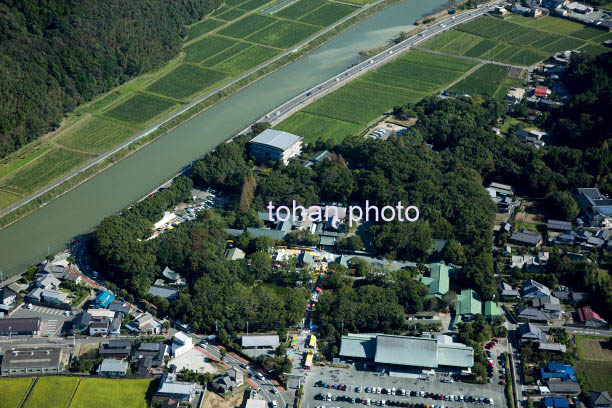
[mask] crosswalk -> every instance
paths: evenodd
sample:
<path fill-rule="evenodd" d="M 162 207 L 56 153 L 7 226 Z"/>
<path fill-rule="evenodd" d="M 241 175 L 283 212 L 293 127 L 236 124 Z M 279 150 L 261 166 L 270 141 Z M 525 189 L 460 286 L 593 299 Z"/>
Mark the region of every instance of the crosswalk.
<path fill-rule="evenodd" d="M 46 335 L 49 336 L 53 335 L 57 331 L 58 325 L 58 320 L 48 320 L 47 323 L 46 331 Z"/>
<path fill-rule="evenodd" d="M 50 315 L 55 315 L 59 316 L 64 314 L 65 310 L 56 309 L 43 307 L 44 306 L 33 306 L 30 310 L 34 312 L 47 314 Z"/>

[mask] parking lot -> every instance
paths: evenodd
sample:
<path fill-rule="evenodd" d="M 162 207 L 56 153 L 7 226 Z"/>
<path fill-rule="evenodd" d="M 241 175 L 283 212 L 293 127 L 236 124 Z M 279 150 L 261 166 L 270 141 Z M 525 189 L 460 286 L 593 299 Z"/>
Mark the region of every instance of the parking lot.
<path fill-rule="evenodd" d="M 370 405 L 381 405 L 380 401 L 385 400 L 385 406 L 411 406 L 418 404 L 450 408 L 466 408 L 490 406 L 507 407 L 503 387 L 495 380 L 489 384 L 472 384 L 456 381 L 451 383 L 441 382 L 442 378 L 426 380 L 421 379 L 390 376 L 386 374 L 357 370 L 352 366 L 348 369 L 313 367 L 313 371 L 306 377 L 304 400 L 303 404 L 312 408 L 324 406 L 331 407 L 347 407 L 358 403 L 367 405 L 363 400 L 370 399 Z M 437 400 L 429 397 L 414 395 L 421 392 L 425 394 L 431 393 L 458 396 L 463 395 L 464 401 Z M 320 381 L 332 384 L 343 384 L 347 386 L 346 391 L 324 388 L 314 385 Z M 492 399 L 492 403 L 466 401 L 467 397 Z M 316 397 L 320 394 L 335 397 L 335 401 L 325 401 Z M 381 388 L 381 393 L 365 393 L 367 387 Z M 397 395 L 398 389 L 412 392 L 413 395 Z M 382 390 L 396 389 L 395 396 Z M 360 392 L 356 392 L 356 387 L 361 387 Z M 355 398 L 355 403 L 351 403 L 351 398 Z"/>
<path fill-rule="evenodd" d="M 71 321 L 74 317 L 73 315 L 64 316 L 65 311 L 63 310 L 45 307 L 36 305 L 32 305 L 31 309 L 25 309 L 22 307 L 15 311 L 11 316 L 13 318 L 31 318 L 36 317 L 40 318 L 42 322 L 41 327 L 41 336 L 50 336 L 57 335 L 66 321 Z"/>

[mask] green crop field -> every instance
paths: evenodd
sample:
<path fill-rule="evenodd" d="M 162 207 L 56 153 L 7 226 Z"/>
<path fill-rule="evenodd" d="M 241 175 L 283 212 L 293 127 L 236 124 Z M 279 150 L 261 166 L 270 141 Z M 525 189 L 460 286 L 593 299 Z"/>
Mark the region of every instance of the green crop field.
<path fill-rule="evenodd" d="M 585 27 L 582 29 L 571 33 L 571 36 L 574 37 L 581 39 L 587 40 L 591 40 L 601 36 L 605 33 L 604 31 L 596 28 L 590 27 Z"/>
<path fill-rule="evenodd" d="M 599 45 L 588 44 L 584 46 L 579 49 L 591 55 L 597 56 L 605 53 L 610 52 L 610 49 L 606 47 Z"/>
<path fill-rule="evenodd" d="M 585 41 L 578 39 L 570 37 L 564 37 L 547 46 L 542 49 L 543 51 L 551 53 L 555 53 L 561 51 L 577 49 L 581 46 L 586 44 Z"/>
<path fill-rule="evenodd" d="M 5 191 L 0 190 L 0 209 L 5 208 L 15 203 L 21 199 L 21 196 Z"/>
<path fill-rule="evenodd" d="M 388 64 L 380 68 L 378 72 L 391 75 L 396 75 L 404 78 L 428 82 L 440 85 L 454 81 L 461 75 L 461 72 L 438 68 L 428 66 L 419 64 L 415 64 L 397 61 L 399 62 L 392 64 Z"/>
<path fill-rule="evenodd" d="M 240 4 L 239 8 L 245 10 L 251 11 L 263 6 L 264 5 L 270 2 L 272 0 L 249 0 L 245 2 Z"/>
<path fill-rule="evenodd" d="M 546 58 L 548 55 L 544 53 L 528 50 L 530 49 L 522 49 L 522 50 L 508 58 L 506 62 L 515 65 L 520 65 L 529 66 L 534 64 Z"/>
<path fill-rule="evenodd" d="M 516 54 L 523 49 L 519 47 L 511 44 L 508 44 L 508 45 L 498 52 L 494 54 L 492 54 L 492 59 L 496 61 L 505 62 L 507 62 L 510 58 L 511 57 Z"/>
<path fill-rule="evenodd" d="M 208 88 L 220 82 L 228 76 L 226 74 L 212 70 L 195 66 L 190 64 L 182 64 L 152 84 L 146 89 L 152 92 L 178 99 L 184 99 Z"/>
<path fill-rule="evenodd" d="M 328 3 L 324 0 L 299 0 L 299 1 L 275 13 L 275 16 L 296 20 L 305 15 L 310 13 Z"/>
<path fill-rule="evenodd" d="M 496 41 L 489 39 L 482 39 L 484 40 L 475 45 L 464 53 L 465 56 L 477 58 L 482 56 L 486 57 L 487 53 L 491 50 L 498 44 Z"/>
<path fill-rule="evenodd" d="M 551 39 L 555 38 L 559 38 L 557 35 L 552 35 L 548 32 L 531 29 L 528 33 L 509 41 L 514 44 L 522 46 L 527 46 L 541 40 L 545 38 L 549 38 Z"/>
<path fill-rule="evenodd" d="M 231 9 L 228 6 L 224 4 L 223 5 L 215 10 L 215 11 L 210 15 L 214 17 L 219 15 Z"/>
<path fill-rule="evenodd" d="M 236 6 L 240 5 L 240 4 L 245 2 L 247 0 L 226 0 L 223 2 L 229 6 Z"/>
<path fill-rule="evenodd" d="M 12 191 L 27 193 L 32 192 L 54 181 L 70 171 L 84 164 L 92 158 L 87 155 L 70 151 L 56 147 L 50 150 L 36 160 L 21 168 L 2 181 L 1 186 Z"/>
<path fill-rule="evenodd" d="M 520 37 L 533 32 L 534 30 L 529 27 L 517 25 L 516 28 L 501 35 L 496 37 L 496 40 L 500 41 L 511 42 L 516 39 Z"/>
<path fill-rule="evenodd" d="M 536 20 L 534 27 L 541 30 L 549 31 L 554 33 L 567 35 L 583 29 L 585 25 L 565 19 L 546 16 Z"/>
<path fill-rule="evenodd" d="M 275 18 L 258 14 L 252 14 L 240 20 L 221 30 L 219 33 L 231 37 L 242 39 L 267 26 L 277 21 Z"/>
<path fill-rule="evenodd" d="M 17 156 L 19 157 L 15 160 L 11 159 L 8 163 L 0 165 L 0 179 L 15 171 L 26 164 L 35 159 L 50 149 L 50 146 L 41 145 L 37 147 L 32 151 L 21 151 Z"/>
<path fill-rule="evenodd" d="M 440 89 L 440 85 L 438 85 L 427 82 L 410 79 L 394 75 L 390 75 L 379 72 L 369 72 L 362 77 L 363 80 L 406 89 L 412 90 L 417 92 L 434 93 Z"/>
<path fill-rule="evenodd" d="M 251 44 L 244 42 L 238 42 L 238 43 L 227 49 L 204 61 L 202 65 L 209 67 L 213 67 L 218 64 L 250 47 Z"/>
<path fill-rule="evenodd" d="M 136 94 L 120 104 L 105 112 L 104 115 L 108 117 L 132 123 L 139 124 L 148 122 L 176 105 L 174 102 L 151 95 L 140 93 Z"/>
<path fill-rule="evenodd" d="M 238 9 L 231 9 L 217 16 L 218 19 L 226 21 L 232 21 L 242 16 L 246 13 L 246 11 Z"/>
<path fill-rule="evenodd" d="M 541 50 L 553 43 L 559 39 L 560 39 L 560 36 L 556 34 L 550 34 L 548 35 L 530 43 L 529 46 L 533 48 Z"/>
<path fill-rule="evenodd" d="M 612 362 L 602 361 L 595 361 L 581 360 L 576 363 L 575 366 L 578 376 L 584 379 L 586 389 L 582 390 L 586 392 L 591 391 L 607 391 L 612 394 L 612 376 L 609 374 L 612 373 Z"/>
<path fill-rule="evenodd" d="M 418 50 L 413 50 L 399 58 L 397 61 L 429 66 L 431 67 L 454 71 L 465 72 L 477 65 L 477 62 L 465 59 L 448 57 Z"/>
<path fill-rule="evenodd" d="M 423 47 L 429 49 L 438 51 L 454 40 L 456 38 L 462 35 L 463 33 L 457 30 L 451 30 L 439 35 L 434 37 L 426 41 L 422 46 Z"/>
<path fill-rule="evenodd" d="M 303 112 L 297 112 L 279 124 L 275 128 L 305 137 L 305 143 L 310 144 L 320 140 L 327 142 L 339 143 L 346 138 L 357 134 L 362 129 L 361 125 Z"/>
<path fill-rule="evenodd" d="M 91 116 L 80 121 L 60 135 L 56 141 L 60 145 L 68 148 L 86 152 L 99 154 L 104 152 L 126 140 L 135 133 L 137 129 L 122 122 L 107 118 Z"/>
<path fill-rule="evenodd" d="M 462 31 L 488 38 L 496 38 L 517 28 L 517 25 L 497 18 L 487 16 L 459 26 L 457 30 Z"/>
<path fill-rule="evenodd" d="M 207 18 L 207 19 L 190 27 L 188 31 L 188 35 L 187 39 L 188 41 L 196 38 L 217 28 L 224 24 L 224 22 L 218 20 Z"/>
<path fill-rule="evenodd" d="M 321 26 L 327 26 L 356 10 L 356 8 L 349 5 L 338 3 L 330 3 L 301 18 L 300 21 Z"/>
<path fill-rule="evenodd" d="M 215 67 L 218 71 L 233 73 L 237 74 L 256 66 L 271 58 L 279 52 L 270 48 L 254 45 L 253 45 L 242 52 L 224 61 Z"/>
<path fill-rule="evenodd" d="M 345 2 L 350 3 L 361 6 L 369 4 L 374 2 L 376 0 L 345 0 Z"/>
<path fill-rule="evenodd" d="M 0 395 L 3 395 L 0 399 L 0 408 L 18 408 L 22 402 L 33 380 L 32 378 L 2 378 L 0 381 Z"/>
<path fill-rule="evenodd" d="M 283 21 L 279 21 L 252 35 L 247 38 L 248 40 L 262 44 L 279 48 L 288 48 L 307 38 L 319 30 L 319 28 L 313 26 L 295 22 Z"/>
<path fill-rule="evenodd" d="M 49 408 L 63 408 L 67 407 L 76 389 L 79 379 L 78 377 L 40 377 L 29 396 L 23 408 L 38 408 L 42 407 Z"/>
<path fill-rule="evenodd" d="M 612 362 L 612 341 L 606 338 L 593 338 L 582 336 L 576 336 L 576 341 L 580 360 L 588 360 Z"/>
<path fill-rule="evenodd" d="M 440 51 L 445 52 L 462 55 L 463 54 L 481 42 L 484 38 L 468 33 L 462 32 L 458 32 L 459 34 L 456 38 L 440 49 Z"/>
<path fill-rule="evenodd" d="M 184 48 L 184 49 L 187 54 L 185 61 L 198 63 L 236 44 L 236 41 L 231 39 L 213 35 L 211 35 L 191 44 Z"/>
<path fill-rule="evenodd" d="M 394 106 L 420 100 L 425 94 L 394 87 L 376 84 L 361 80 L 356 80 L 321 99 L 304 109 L 304 112 L 316 114 L 363 125 L 367 124 Z"/>
<path fill-rule="evenodd" d="M 509 69 L 508 67 L 492 64 L 485 64 L 467 77 L 450 88 L 449 91 L 453 93 L 466 94 L 471 95 L 480 94 L 494 96 L 498 88 L 503 81 Z"/>
<path fill-rule="evenodd" d="M 156 390 L 156 380 L 149 379 L 127 380 L 101 379 L 95 378 L 84 378 L 81 382 L 74 398 L 69 408 L 146 408 L 149 402 L 150 397 Z"/>

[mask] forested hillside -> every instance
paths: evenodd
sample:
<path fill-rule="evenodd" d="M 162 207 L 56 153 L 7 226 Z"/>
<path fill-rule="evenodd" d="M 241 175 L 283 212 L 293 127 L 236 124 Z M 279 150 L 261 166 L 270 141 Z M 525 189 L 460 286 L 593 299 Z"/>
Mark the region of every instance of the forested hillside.
<path fill-rule="evenodd" d="M 138 1 L 118 0 L 27 0 L 23 1 L 5 0 L 0 2 L 0 158 L 58 126 L 64 114 L 77 106 L 141 73 L 156 67 L 176 54 L 186 33 L 184 26 L 199 20 L 220 4 L 222 0 L 142 0 Z"/>

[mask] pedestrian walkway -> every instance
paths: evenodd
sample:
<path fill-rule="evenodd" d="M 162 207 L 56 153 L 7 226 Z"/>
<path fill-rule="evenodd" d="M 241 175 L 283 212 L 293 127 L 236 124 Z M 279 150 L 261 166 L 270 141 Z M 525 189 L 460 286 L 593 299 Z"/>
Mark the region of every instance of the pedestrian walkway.
<path fill-rule="evenodd" d="M 58 320 L 48 320 L 47 322 L 45 334 L 47 336 L 51 336 L 55 334 L 58 328 Z"/>

